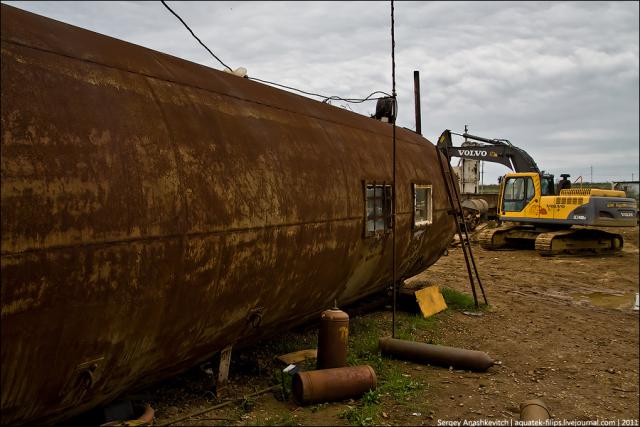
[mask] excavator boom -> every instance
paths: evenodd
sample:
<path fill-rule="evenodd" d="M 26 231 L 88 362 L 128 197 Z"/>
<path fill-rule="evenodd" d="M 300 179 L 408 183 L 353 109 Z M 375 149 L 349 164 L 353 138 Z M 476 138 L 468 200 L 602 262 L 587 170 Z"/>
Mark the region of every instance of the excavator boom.
<path fill-rule="evenodd" d="M 533 172 L 540 173 L 538 166 L 531 156 L 523 150 L 512 145 L 508 140 L 494 139 L 488 139 L 466 133 L 462 134 L 456 134 L 464 137 L 468 139 L 484 143 L 457 147 L 453 146 L 451 136 L 452 132 L 447 129 L 441 135 L 438 140 L 437 146 L 449 159 L 453 157 L 498 163 L 506 166 L 515 172 Z"/>

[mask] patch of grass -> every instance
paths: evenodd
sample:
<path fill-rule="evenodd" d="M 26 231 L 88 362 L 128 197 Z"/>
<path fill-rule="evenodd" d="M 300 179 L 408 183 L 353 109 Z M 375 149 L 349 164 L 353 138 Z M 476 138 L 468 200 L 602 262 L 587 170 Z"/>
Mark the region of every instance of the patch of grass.
<path fill-rule="evenodd" d="M 283 400 L 290 396 L 292 391 L 292 375 L 287 374 L 283 373 L 281 369 L 273 369 L 272 374 L 271 380 L 271 384 L 276 385 L 280 385 L 280 387 L 274 390 L 276 399 L 279 400 Z"/>
<path fill-rule="evenodd" d="M 349 350 L 347 358 L 347 362 L 349 366 L 364 365 L 370 365 L 378 373 L 383 367 L 383 360 L 379 353 L 378 344 L 379 334 L 380 328 L 373 319 L 355 318 L 350 323 Z"/>
<path fill-rule="evenodd" d="M 396 338 L 413 341 L 416 337 L 421 335 L 421 332 L 430 331 L 434 330 L 437 326 L 438 320 L 436 317 L 432 316 L 425 318 L 420 314 L 414 315 L 401 314 L 397 320 Z"/>
<path fill-rule="evenodd" d="M 328 406 L 328 404 L 326 401 L 325 403 L 321 403 L 310 406 L 309 408 L 312 413 L 314 413 Z"/>
<path fill-rule="evenodd" d="M 371 405 L 378 404 L 380 401 L 380 394 L 379 390 L 370 390 L 362 396 L 362 403 L 366 405 Z"/>
<path fill-rule="evenodd" d="M 402 403 L 416 395 L 417 391 L 423 389 L 423 384 L 402 373 L 398 367 L 387 369 L 385 373 L 384 371 L 383 380 L 377 391 L 382 395 L 389 395 L 394 400 L 399 403 Z"/>
<path fill-rule="evenodd" d="M 472 296 L 447 287 L 442 287 L 441 292 L 446 303 L 449 309 L 464 310 L 476 310 L 475 306 L 474 301 Z"/>
<path fill-rule="evenodd" d="M 368 403 L 366 404 L 362 401 L 355 406 L 348 406 L 348 409 L 342 412 L 339 416 L 342 418 L 347 420 L 351 425 L 362 426 L 376 425 L 377 416 L 380 409 L 378 404 L 372 404 Z"/>
<path fill-rule="evenodd" d="M 384 404 L 392 403 L 405 406 L 410 404 L 411 399 L 415 397 L 418 390 L 422 389 L 424 385 L 402 372 L 402 366 L 399 362 L 387 360 L 381 356 L 378 346 L 378 340 L 380 336 L 387 335 L 390 330 L 390 322 L 381 320 L 376 322 L 372 319 L 357 319 L 353 320 L 351 325 L 350 342 L 348 361 L 350 365 L 357 365 L 368 364 L 375 370 L 378 380 L 378 386 L 376 390 L 369 391 L 354 405 L 350 405 L 340 416 L 352 425 L 364 426 L 379 424 Z M 437 327 L 438 319 L 434 317 L 425 319 L 421 315 L 417 315 L 398 312 L 396 316 L 396 336 L 401 339 L 414 340 L 418 336 Z"/>
<path fill-rule="evenodd" d="M 250 412 L 252 411 L 254 407 L 256 402 L 254 398 L 248 397 L 247 397 L 241 402 L 240 407 L 244 412 Z"/>
<path fill-rule="evenodd" d="M 362 426 L 375 425 L 379 424 L 379 416 L 382 411 L 381 403 L 385 400 L 391 400 L 397 405 L 406 406 L 424 386 L 422 383 L 401 372 L 400 367 L 393 364 L 389 364 L 377 372 L 379 379 L 378 389 L 367 392 L 356 405 L 350 406 L 340 414 L 340 417 L 346 419 L 351 425 Z"/>
<path fill-rule="evenodd" d="M 298 421 L 291 413 L 287 412 L 282 414 L 271 417 L 265 418 L 258 417 L 252 423 L 248 424 L 254 426 L 287 426 L 300 425 Z"/>

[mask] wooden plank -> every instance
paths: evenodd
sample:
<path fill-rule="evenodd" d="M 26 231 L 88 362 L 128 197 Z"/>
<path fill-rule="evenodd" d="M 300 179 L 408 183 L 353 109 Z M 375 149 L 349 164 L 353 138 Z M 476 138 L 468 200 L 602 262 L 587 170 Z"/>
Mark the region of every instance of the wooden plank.
<path fill-rule="evenodd" d="M 416 299 L 423 315 L 426 318 L 444 310 L 447 308 L 447 307 L 438 285 L 424 288 L 415 292 Z"/>
<path fill-rule="evenodd" d="M 306 349 L 282 355 L 275 357 L 279 360 L 287 364 L 296 364 L 304 361 L 310 359 L 317 359 L 317 349 Z"/>

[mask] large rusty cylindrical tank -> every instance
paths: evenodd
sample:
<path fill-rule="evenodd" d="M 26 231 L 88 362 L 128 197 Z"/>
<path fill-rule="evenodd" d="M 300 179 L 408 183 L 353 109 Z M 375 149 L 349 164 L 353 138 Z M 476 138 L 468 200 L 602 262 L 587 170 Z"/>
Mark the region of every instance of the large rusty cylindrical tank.
<path fill-rule="evenodd" d="M 335 401 L 351 398 L 358 398 L 370 390 L 374 390 L 377 386 L 377 378 L 374 369 L 366 364 L 361 366 L 355 366 L 303 372 L 299 372 L 295 374 L 292 380 L 292 392 L 295 401 L 302 405 Z"/>
<path fill-rule="evenodd" d="M 348 314 L 341 310 L 334 308 L 333 309 L 322 311 L 318 337 L 317 362 L 317 369 L 324 369 L 344 367 L 347 363 L 349 324 L 349 318 Z"/>
<path fill-rule="evenodd" d="M 473 198 L 471 199 L 462 200 L 461 205 L 462 207 L 467 209 L 472 210 L 485 217 L 489 209 L 489 205 L 486 200 L 477 198 Z"/>
<path fill-rule="evenodd" d="M 231 344 L 235 348 L 317 317 L 332 302 L 344 305 L 387 288 L 392 280 L 392 235 L 389 225 L 393 167 L 392 126 L 362 115 L 1 4 L 1 26 L 1 268 L 0 379 L 2 424 L 55 423 L 119 397 L 121 393 L 167 378 L 204 361 Z M 454 229 L 434 144 L 409 130 L 397 128 L 396 231 L 398 281 L 415 274 L 434 264 L 450 242 Z M 432 215 L 415 225 L 415 191 L 419 191 Z"/>

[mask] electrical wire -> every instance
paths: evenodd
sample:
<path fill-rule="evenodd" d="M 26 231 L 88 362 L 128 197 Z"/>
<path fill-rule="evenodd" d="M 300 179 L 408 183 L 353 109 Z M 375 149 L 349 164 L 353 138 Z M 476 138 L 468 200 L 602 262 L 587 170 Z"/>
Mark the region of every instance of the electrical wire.
<path fill-rule="evenodd" d="M 385 95 L 385 97 L 390 97 L 392 96 L 382 91 L 376 91 L 370 94 L 364 98 L 345 98 L 337 96 L 328 96 L 316 93 L 306 91 L 282 84 L 273 82 L 267 80 L 261 79 L 254 77 L 248 77 L 248 79 L 292 90 L 308 95 L 323 98 L 323 102 L 325 103 L 330 100 L 339 100 L 351 103 L 359 103 L 364 102 L 370 100 L 375 100 L 383 98 L 379 97 L 372 98 L 372 96 L 379 93 Z"/>
<path fill-rule="evenodd" d="M 376 91 L 363 98 L 345 98 L 337 96 L 328 96 L 316 93 L 306 91 L 290 86 L 254 77 L 247 76 L 247 79 L 291 90 L 311 96 L 323 98 L 323 104 L 330 100 L 339 100 L 350 103 L 361 103 L 367 101 L 382 99 L 384 97 L 372 97 L 376 94 L 382 94 L 386 97 L 390 97 L 392 96 L 382 91 Z M 219 58 L 200 40 L 180 16 L 168 6 L 164 0 L 160 0 L 163 5 L 178 19 L 198 42 L 221 64 L 230 71 L 234 71 Z"/>
<path fill-rule="evenodd" d="M 392 96 L 385 92 L 381 91 L 376 91 L 364 98 L 343 98 L 335 96 L 330 97 L 326 98 L 323 102 L 326 102 L 330 100 L 341 100 L 352 103 L 361 103 L 370 100 L 375 100 L 392 97 Z M 372 98 L 373 94 L 374 95 L 379 93 L 380 94 L 386 95 L 383 97 L 378 97 Z"/>
<path fill-rule="evenodd" d="M 210 50 L 195 34 L 191 29 L 178 14 L 169 7 L 164 0 L 161 0 L 161 3 L 180 21 L 191 34 L 209 53 L 228 70 L 232 71 L 232 69 L 227 65 Z"/>

